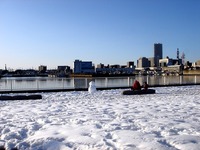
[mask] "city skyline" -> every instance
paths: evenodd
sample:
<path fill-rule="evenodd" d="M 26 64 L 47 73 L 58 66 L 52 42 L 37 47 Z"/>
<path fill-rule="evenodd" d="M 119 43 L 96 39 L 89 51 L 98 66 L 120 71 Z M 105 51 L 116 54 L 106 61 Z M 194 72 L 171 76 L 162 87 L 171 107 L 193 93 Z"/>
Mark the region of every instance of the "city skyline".
<path fill-rule="evenodd" d="M 171 58 L 175 58 L 178 47 L 180 51 L 180 56 L 184 52 L 187 60 L 193 62 L 200 59 L 198 54 L 200 49 L 199 38 L 200 40 L 200 1 L 196 0 L 189 1 L 187 0 L 176 0 L 164 1 L 154 0 L 150 1 L 146 0 L 125 0 L 127 1 L 113 0 L 108 1 L 104 0 L 100 1 L 84 0 L 86 1 L 76 0 L 72 1 L 68 0 L 60 0 L 56 1 L 52 0 L 34 0 L 26 1 L 20 0 L 16 1 L 13 0 L 1 1 L 0 2 L 0 47 L 1 52 L 0 57 L 0 69 L 4 68 L 5 64 L 9 67 L 15 69 L 24 68 L 22 69 L 36 68 L 41 65 L 46 65 L 49 69 L 53 69 L 60 65 L 68 65 L 72 67 L 75 60 L 91 61 L 95 64 L 103 63 L 105 64 L 125 64 L 129 61 L 136 62 L 139 57 L 153 57 L 154 43 L 163 43 L 163 57 L 169 56 Z"/>

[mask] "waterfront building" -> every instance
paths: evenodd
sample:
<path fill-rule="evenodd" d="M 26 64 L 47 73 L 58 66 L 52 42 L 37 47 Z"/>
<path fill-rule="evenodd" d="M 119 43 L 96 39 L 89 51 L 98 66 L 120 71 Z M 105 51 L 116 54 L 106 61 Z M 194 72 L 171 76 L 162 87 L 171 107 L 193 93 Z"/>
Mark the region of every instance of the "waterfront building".
<path fill-rule="evenodd" d="M 195 62 L 194 61 L 193 67 L 200 67 L 200 60 L 199 60 Z"/>
<path fill-rule="evenodd" d="M 47 66 L 41 65 L 39 67 L 39 72 L 41 73 L 45 73 L 47 70 Z"/>
<path fill-rule="evenodd" d="M 182 65 L 182 59 L 174 59 L 167 57 L 163 59 L 159 59 L 159 66 L 162 67 L 166 67 L 174 65 Z"/>
<path fill-rule="evenodd" d="M 96 68 L 96 73 L 99 74 L 111 74 L 109 75 L 116 74 L 133 74 L 135 70 L 135 68 L 123 68 L 119 67 L 121 68 Z"/>
<path fill-rule="evenodd" d="M 130 66 L 126 65 L 121 65 L 123 66 L 117 65 L 110 65 L 104 66 L 104 64 L 98 64 L 96 69 L 96 73 L 99 74 L 112 74 L 110 75 L 115 74 L 133 74 L 135 71 L 135 66 L 132 65 L 135 63 L 131 62 L 133 63 L 130 63 Z"/>
<path fill-rule="evenodd" d="M 71 70 L 69 66 L 58 66 L 57 69 L 57 77 L 67 77 L 71 72 Z"/>
<path fill-rule="evenodd" d="M 81 73 L 86 74 L 91 74 L 95 73 L 95 71 L 94 67 L 92 63 L 92 61 L 87 61 L 75 60 L 74 63 L 74 73 L 77 74 L 83 74 Z"/>
<path fill-rule="evenodd" d="M 184 65 L 186 69 L 187 68 L 191 68 L 193 66 L 192 62 L 186 61 Z"/>
<path fill-rule="evenodd" d="M 159 59 L 159 66 L 161 67 L 165 67 L 173 65 L 174 60 L 171 58 L 167 57 L 163 59 Z"/>
<path fill-rule="evenodd" d="M 128 63 L 127 61 L 127 67 L 129 68 L 133 68 L 134 66 L 134 62 L 133 61 L 129 61 Z"/>
<path fill-rule="evenodd" d="M 159 59 L 162 59 L 163 57 L 163 48 L 161 43 L 155 43 L 154 46 L 154 64 L 155 62 L 154 66 L 157 67 L 159 67 Z"/>
<path fill-rule="evenodd" d="M 101 63 L 97 65 L 97 68 L 104 68 L 104 64 L 101 64 Z"/>
<path fill-rule="evenodd" d="M 138 59 L 137 62 L 137 68 L 149 68 L 150 67 L 150 63 L 148 59 L 149 58 L 143 57 L 142 57 Z"/>
<path fill-rule="evenodd" d="M 110 65 L 110 68 L 120 68 L 122 66 L 115 64 L 117 65 Z"/>
<path fill-rule="evenodd" d="M 183 67 L 182 64 L 182 60 L 180 59 L 174 59 L 167 57 L 163 59 L 159 59 L 159 65 L 162 69 L 163 73 L 170 74 L 180 74 L 184 73 L 182 71 Z"/>
<path fill-rule="evenodd" d="M 182 59 L 173 59 L 173 64 L 176 65 L 182 65 Z"/>
<path fill-rule="evenodd" d="M 57 70 L 60 71 L 70 72 L 70 67 L 68 66 L 59 66 L 58 65 Z"/>
<path fill-rule="evenodd" d="M 150 67 L 154 67 L 155 65 L 155 61 L 154 57 L 149 57 L 151 58 L 148 58 L 150 65 Z"/>

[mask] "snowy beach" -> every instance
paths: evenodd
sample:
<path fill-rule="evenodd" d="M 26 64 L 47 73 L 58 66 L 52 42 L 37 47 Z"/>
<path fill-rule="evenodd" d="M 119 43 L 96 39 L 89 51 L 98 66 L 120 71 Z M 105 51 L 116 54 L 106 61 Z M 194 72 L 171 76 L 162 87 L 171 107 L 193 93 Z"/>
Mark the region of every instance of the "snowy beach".
<path fill-rule="evenodd" d="M 200 86 L 181 86 L 179 87 L 159 87 L 155 88 L 157 94 L 143 95 L 131 95 L 127 96 L 121 94 L 124 89 L 98 91 L 90 93 L 87 91 L 61 92 L 53 93 L 42 93 L 42 100 L 0 101 L 0 146 L 4 146 L 7 150 L 15 147 L 21 150 L 70 150 L 74 149 L 81 150 L 154 150 L 196 150 L 200 149 Z"/>

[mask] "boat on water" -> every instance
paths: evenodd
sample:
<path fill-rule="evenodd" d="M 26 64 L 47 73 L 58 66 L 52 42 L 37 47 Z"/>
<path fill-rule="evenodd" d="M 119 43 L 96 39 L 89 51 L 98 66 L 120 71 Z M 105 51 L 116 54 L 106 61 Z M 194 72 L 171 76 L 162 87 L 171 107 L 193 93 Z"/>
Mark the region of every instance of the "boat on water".
<path fill-rule="evenodd" d="M 155 94 L 156 91 L 153 89 L 149 89 L 147 90 L 126 90 L 121 93 L 124 95 L 136 95 L 149 94 Z"/>

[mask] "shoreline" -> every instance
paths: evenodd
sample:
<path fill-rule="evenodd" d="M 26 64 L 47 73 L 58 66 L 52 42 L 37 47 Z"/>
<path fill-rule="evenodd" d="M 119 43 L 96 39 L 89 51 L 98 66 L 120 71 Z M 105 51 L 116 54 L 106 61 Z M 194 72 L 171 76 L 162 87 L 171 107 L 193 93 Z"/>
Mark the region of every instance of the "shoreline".
<path fill-rule="evenodd" d="M 5 91 L 0 91 L 0 94 L 4 94 L 17 93 L 44 93 L 59 92 L 63 92 L 78 91 L 88 91 L 88 88 L 72 88 L 70 89 L 50 89 L 34 90 L 21 90 Z M 186 84 L 178 84 L 162 85 L 149 85 L 149 88 L 162 87 L 167 87 L 182 86 L 193 86 L 200 85 L 200 83 L 192 84 L 193 83 L 188 83 Z M 99 87 L 95 88 L 100 91 L 101 90 L 105 90 L 120 89 L 127 89 L 132 87 L 130 86 L 124 86 L 120 87 L 105 87 L 97 88 Z"/>
<path fill-rule="evenodd" d="M 178 74 L 180 75 L 175 74 L 171 75 L 162 74 L 158 75 L 150 74 L 136 74 L 138 73 L 130 74 L 71 74 L 65 77 L 53 77 L 46 75 L 12 75 L 6 76 L 0 75 L 0 79 L 7 78 L 21 78 L 25 77 L 30 78 L 28 77 L 33 78 L 41 77 L 56 78 L 88 78 L 109 77 L 125 77 L 142 76 L 200 76 L 200 70 L 186 70 L 182 73 L 184 74 Z"/>

